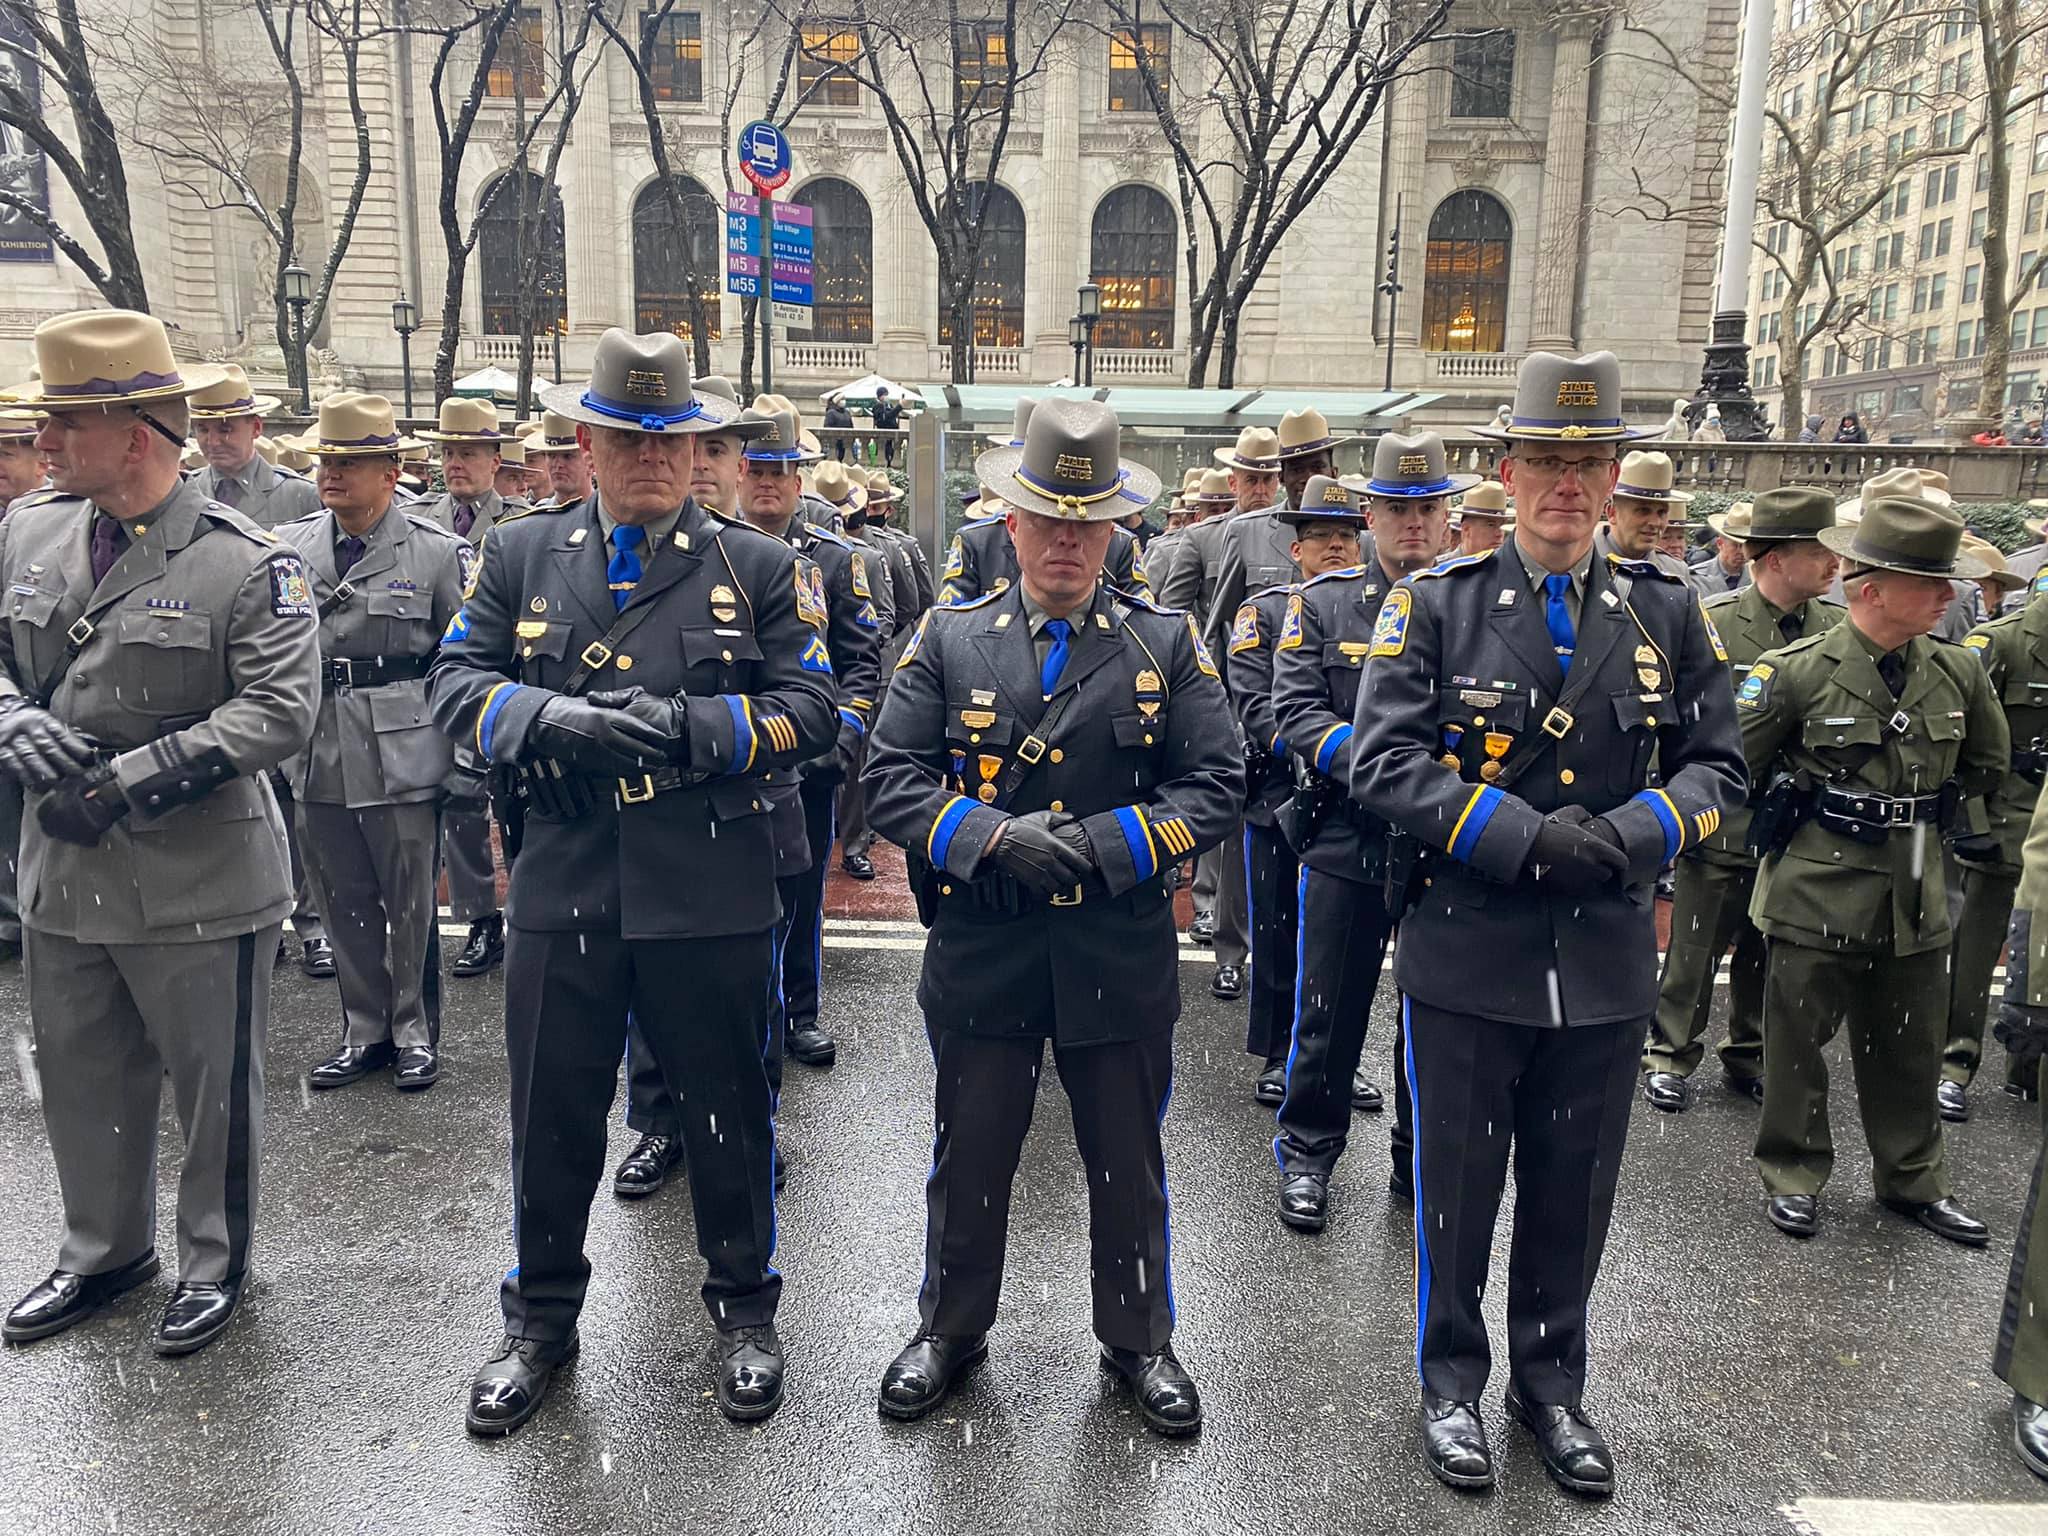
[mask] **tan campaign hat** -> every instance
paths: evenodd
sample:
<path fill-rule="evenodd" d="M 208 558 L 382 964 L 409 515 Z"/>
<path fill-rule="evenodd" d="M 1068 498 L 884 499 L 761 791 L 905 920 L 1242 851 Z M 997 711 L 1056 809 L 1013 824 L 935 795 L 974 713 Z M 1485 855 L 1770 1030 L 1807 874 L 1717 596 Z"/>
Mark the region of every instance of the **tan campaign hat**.
<path fill-rule="evenodd" d="M 1355 436 L 1334 436 L 1323 413 L 1312 407 L 1284 413 L 1278 427 L 1279 457 L 1283 461 L 1357 441 Z"/>
<path fill-rule="evenodd" d="M 1853 566 L 1924 576 L 1969 580 L 1983 577 L 1990 569 L 1982 560 L 1961 551 L 1966 529 L 1962 518 L 1949 507 L 1923 498 L 1893 495 L 1866 499 L 1858 522 L 1818 530 L 1817 539 Z"/>
<path fill-rule="evenodd" d="M 225 420 L 248 416 L 262 416 L 277 410 L 282 402 L 274 397 L 256 395 L 249 384 L 245 371 L 238 365 L 224 365 L 225 377 L 221 382 L 195 394 L 190 398 L 189 407 L 193 420 Z"/>
<path fill-rule="evenodd" d="M 813 474 L 812 492 L 820 499 L 843 511 L 856 513 L 864 511 L 867 503 L 867 491 L 864 481 L 856 481 L 843 461 L 831 460 L 819 464 Z"/>
<path fill-rule="evenodd" d="M 1192 511 L 1196 507 L 1236 503 L 1236 494 L 1230 484 L 1228 472 L 1220 469 L 1198 470 L 1199 477 L 1192 490 L 1183 492 L 1185 506 Z"/>
<path fill-rule="evenodd" d="M 2004 554 L 1994 545 L 1977 535 L 1966 531 L 1963 537 L 1961 548 L 1963 553 L 1978 560 L 1986 569 L 1980 580 L 1990 581 L 2013 590 L 2030 585 L 2030 575 L 2009 571 Z"/>
<path fill-rule="evenodd" d="M 1252 426 L 1242 429 L 1233 447 L 1214 450 L 1214 460 L 1225 468 L 1255 473 L 1277 472 L 1280 467 L 1280 438 L 1272 428 Z"/>
<path fill-rule="evenodd" d="M 500 440 L 499 447 L 501 464 L 521 468 L 525 468 L 527 457 L 527 437 L 516 430 L 513 434 Z"/>
<path fill-rule="evenodd" d="M 315 428 L 304 436 L 280 438 L 280 447 L 319 457 L 399 456 L 424 445 L 404 437 L 396 428 L 394 408 L 389 400 L 379 395 L 347 392 L 330 395 L 319 403 Z"/>
<path fill-rule="evenodd" d="M 1862 508 L 1869 501 L 1886 496 L 1905 496 L 1929 501 L 1941 506 L 1952 505 L 1946 473 L 1914 467 L 1901 467 L 1881 473 L 1864 482 L 1856 497 L 1837 503 L 1836 512 L 1838 523 L 1852 523 L 1860 517 Z"/>
<path fill-rule="evenodd" d="M 871 507 L 878 504 L 893 504 L 898 498 L 893 482 L 884 470 L 869 471 L 867 479 L 868 501 Z"/>
<path fill-rule="evenodd" d="M 21 409 L 0 408 L 0 441 L 32 441 L 38 434 L 47 418 L 42 413 Z"/>
<path fill-rule="evenodd" d="M 1473 487 L 1464 494 L 1458 509 L 1460 515 L 1486 519 L 1508 520 L 1512 516 L 1505 487 L 1500 481 L 1486 480 Z"/>
<path fill-rule="evenodd" d="M 218 385 L 225 377 L 225 370 L 213 364 L 180 365 L 174 356 L 164 324 L 151 316 L 122 309 L 74 311 L 39 323 L 33 336 L 38 378 L 5 391 L 5 398 L 50 412 L 186 398 Z"/>
<path fill-rule="evenodd" d="M 437 430 L 420 432 L 420 437 L 427 441 L 443 443 L 480 443 L 497 445 L 503 442 L 497 410 L 490 400 L 450 397 L 439 402 Z"/>
<path fill-rule="evenodd" d="M 1629 453 L 1623 458 L 1619 477 L 1611 494 L 1613 498 L 1683 505 L 1694 499 L 1690 494 L 1674 489 L 1676 468 L 1671 456 L 1659 451 L 1636 450 Z"/>

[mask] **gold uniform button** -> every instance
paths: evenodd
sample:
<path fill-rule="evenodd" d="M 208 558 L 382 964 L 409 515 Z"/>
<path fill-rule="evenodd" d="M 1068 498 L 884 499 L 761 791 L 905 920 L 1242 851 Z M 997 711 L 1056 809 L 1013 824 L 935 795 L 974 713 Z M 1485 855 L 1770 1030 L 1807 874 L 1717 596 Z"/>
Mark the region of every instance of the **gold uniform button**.
<path fill-rule="evenodd" d="M 728 649 L 722 651 L 722 659 L 726 662 L 730 663 L 733 659 L 733 653 Z"/>
<path fill-rule="evenodd" d="M 1143 738 L 1145 744 L 1150 745 L 1154 743 L 1154 738 L 1152 734 L 1148 733 Z"/>
<path fill-rule="evenodd" d="M 970 733 L 969 737 L 970 743 L 979 743 L 981 739 L 980 733 Z"/>
<path fill-rule="evenodd" d="M 1060 812 L 1064 810 L 1063 802 L 1059 800 L 1053 800 L 1050 805 L 1050 809 L 1054 812 Z"/>
<path fill-rule="evenodd" d="M 1474 714 L 1472 722 L 1475 727 L 1483 727 L 1486 723 L 1486 718 L 1480 714 Z"/>
<path fill-rule="evenodd" d="M 624 671 L 631 670 L 635 663 L 631 656 L 622 654 L 616 658 L 617 670 Z"/>
<path fill-rule="evenodd" d="M 1652 715 L 1647 715 L 1645 722 L 1647 727 L 1654 728 L 1658 726 L 1658 720 L 1656 716 Z"/>
<path fill-rule="evenodd" d="M 1567 768 L 1560 771 L 1559 776 L 1560 782 L 1568 786 L 1575 782 L 1575 775 L 1573 771 Z"/>
<path fill-rule="evenodd" d="M 1050 754 L 1051 761 L 1055 764 L 1062 763 L 1064 755 L 1062 749 L 1054 748 Z"/>
<path fill-rule="evenodd" d="M 943 895 L 951 895 L 954 889 L 949 885 L 941 885 L 941 891 Z"/>

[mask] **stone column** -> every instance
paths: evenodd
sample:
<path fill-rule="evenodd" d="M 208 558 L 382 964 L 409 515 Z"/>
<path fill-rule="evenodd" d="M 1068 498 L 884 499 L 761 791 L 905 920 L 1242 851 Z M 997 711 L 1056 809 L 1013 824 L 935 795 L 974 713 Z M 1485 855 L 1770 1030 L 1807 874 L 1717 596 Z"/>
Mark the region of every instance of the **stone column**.
<path fill-rule="evenodd" d="M 1380 233 L 1369 266 L 1369 280 L 1375 284 L 1382 279 L 1389 240 L 1397 222 L 1401 231 L 1400 280 L 1404 291 L 1399 295 L 1393 330 L 1397 351 L 1415 351 L 1420 347 L 1423 298 L 1423 258 L 1429 209 L 1424 206 L 1424 177 L 1428 135 L 1430 74 L 1403 77 L 1395 85 L 1387 155 L 1388 163 Z"/>
<path fill-rule="evenodd" d="M 1050 61 L 1039 93 L 1043 125 L 1039 171 L 1039 192 L 1026 233 L 1027 305 L 1034 380 L 1049 381 L 1063 376 L 1072 368 L 1067 325 L 1075 310 L 1086 250 L 1081 220 L 1082 184 L 1079 143 L 1079 65 L 1074 47 L 1064 47 Z"/>
<path fill-rule="evenodd" d="M 391 326 L 391 303 L 407 285 L 400 240 L 402 181 L 396 158 L 412 151 L 396 134 L 401 115 L 394 53 L 389 40 L 364 46 L 359 55 L 358 85 L 370 138 L 371 171 L 346 254 L 330 296 L 328 315 L 331 343 L 345 363 L 360 366 L 375 363 L 378 386 L 385 386 L 385 371 L 398 380 L 399 341 Z M 356 170 L 355 129 L 348 110 L 344 72 L 337 55 L 322 79 L 327 183 L 327 229 L 331 239 Z"/>
<path fill-rule="evenodd" d="M 626 323 L 628 330 L 632 290 L 630 220 L 616 208 L 615 168 L 610 145 L 612 108 L 611 76 L 615 61 L 608 56 L 590 74 L 561 164 L 566 227 L 567 295 L 571 335 L 596 336 L 613 324 Z"/>
<path fill-rule="evenodd" d="M 1570 20 L 1558 25 L 1554 50 L 1543 184 L 1537 237 L 1541 242 L 1535 272 L 1530 349 L 1574 352 L 1580 220 L 1584 185 L 1590 51 L 1595 26 L 1590 21 Z"/>

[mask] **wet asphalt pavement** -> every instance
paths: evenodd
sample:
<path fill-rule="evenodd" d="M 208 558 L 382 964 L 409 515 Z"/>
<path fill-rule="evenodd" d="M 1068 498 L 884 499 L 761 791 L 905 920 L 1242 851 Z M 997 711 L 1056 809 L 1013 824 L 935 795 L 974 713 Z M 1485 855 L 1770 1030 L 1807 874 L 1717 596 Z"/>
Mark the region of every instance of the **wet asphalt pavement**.
<path fill-rule="evenodd" d="M 494 1285 L 510 1261 L 501 977 L 449 984 L 441 1085 L 403 1097 L 379 1079 L 314 1096 L 300 1082 L 339 1026 L 331 986 L 280 968 L 267 1053 L 270 1093 L 253 1290 L 228 1335 L 195 1358 L 161 1362 L 149 1347 L 169 1276 L 63 1336 L 0 1355 L 0 1531 L 204 1531 L 1349 1532 L 1353 1531 L 1785 1533 L 1799 1499 L 2030 1505 L 2029 1511 L 1945 1511 L 1914 1531 L 2033 1530 L 2047 1491 L 2009 1453 L 2004 1391 L 1988 1371 L 1997 1308 L 2038 1134 L 2036 1112 L 1988 1089 L 1950 1143 L 1959 1195 L 1996 1233 L 1990 1252 L 1957 1249 L 1876 1209 L 1845 1072 L 1837 1076 L 1838 1163 L 1818 1238 L 1801 1246 L 1766 1225 L 1747 1151 L 1755 1110 L 1720 1091 L 1709 1060 L 1697 1109 L 1666 1119 L 1639 1103 L 1594 1317 L 1590 1411 L 1615 1444 L 1622 1489 L 1608 1507 L 1563 1495 L 1498 1407 L 1504 1368 L 1487 1395 L 1502 1485 L 1489 1497 L 1457 1496 L 1431 1480 L 1413 1443 L 1413 1216 L 1386 1195 L 1388 1116 L 1361 1117 L 1323 1236 L 1294 1235 L 1274 1217 L 1270 1113 L 1251 1103 L 1240 1009 L 1208 996 L 1208 965 L 1188 962 L 1168 1148 L 1179 1352 L 1202 1384 L 1208 1425 L 1193 1442 L 1158 1441 L 1097 1367 L 1087 1323 L 1085 1194 L 1056 1075 L 1047 1074 L 1017 1190 L 1004 1309 L 988 1362 L 934 1418 L 907 1427 L 878 1419 L 873 1400 L 881 1369 L 914 1326 L 929 1143 L 929 1057 L 914 1010 L 915 928 L 835 926 L 826 954 L 827 1020 L 842 1042 L 834 1071 L 790 1067 L 782 1124 L 793 1177 L 779 1208 L 789 1400 L 763 1427 L 730 1426 L 713 1404 L 691 1213 L 681 1184 L 635 1206 L 598 1194 L 582 1355 L 526 1429 L 504 1442 L 474 1442 L 461 1427 L 466 1381 L 499 1332 Z M 0 1279 L 8 1303 L 49 1268 L 58 1229 L 54 1174 L 17 1054 L 0 1072 Z M 1906 1530 L 1906 1514 L 1853 1525 L 1813 1504 L 1806 1530 Z M 1367 1060 L 1388 1081 L 1390 998 L 1381 996 Z M 21 968 L 0 968 L 0 1017 L 22 1027 Z M 165 1153 L 161 1252 L 171 1261 L 174 1152 Z M 1505 1221 L 1488 1306 L 1500 1355 Z"/>

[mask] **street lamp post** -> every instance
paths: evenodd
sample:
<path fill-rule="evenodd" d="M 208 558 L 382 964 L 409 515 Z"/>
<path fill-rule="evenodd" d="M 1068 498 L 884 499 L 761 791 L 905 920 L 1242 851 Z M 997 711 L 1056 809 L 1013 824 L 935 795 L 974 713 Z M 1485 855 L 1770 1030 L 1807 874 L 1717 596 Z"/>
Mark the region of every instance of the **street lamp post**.
<path fill-rule="evenodd" d="M 302 415 L 310 417 L 312 413 L 306 339 L 304 331 L 304 315 L 311 298 L 311 274 L 294 261 L 281 273 L 286 301 L 292 310 L 294 351 L 300 386 Z"/>
<path fill-rule="evenodd" d="M 1086 372 L 1085 380 L 1076 380 L 1093 386 L 1093 333 L 1101 312 L 1101 286 L 1092 281 L 1083 284 L 1078 288 L 1079 316 L 1083 325 L 1084 356 Z"/>
<path fill-rule="evenodd" d="M 1751 391 L 1746 330 L 1750 255 L 1755 223 L 1775 0 L 1747 0 L 1744 17 L 1735 126 L 1730 156 L 1717 301 L 1699 387 L 1686 416 L 1696 426 L 1710 405 L 1717 406 L 1726 437 L 1734 441 L 1757 441 L 1768 436 L 1764 416 Z"/>
<path fill-rule="evenodd" d="M 1084 352 L 1088 341 L 1087 325 L 1080 316 L 1076 315 L 1069 320 L 1069 339 L 1074 355 L 1073 381 L 1077 386 L 1083 382 L 1082 369 Z"/>
<path fill-rule="evenodd" d="M 408 420 L 413 414 L 412 379 L 410 363 L 410 336 L 418 328 L 416 306 L 403 293 L 392 303 L 392 315 L 394 328 L 401 340 L 404 410 Z"/>
<path fill-rule="evenodd" d="M 1399 259 L 1401 236 L 1401 199 L 1397 193 L 1393 229 L 1389 242 L 1385 279 L 1377 287 L 1386 300 L 1384 323 L 1386 340 L 1383 388 L 1387 393 L 1392 393 L 1395 343 L 1394 335 L 1399 295 L 1403 290 L 1399 278 Z"/>

